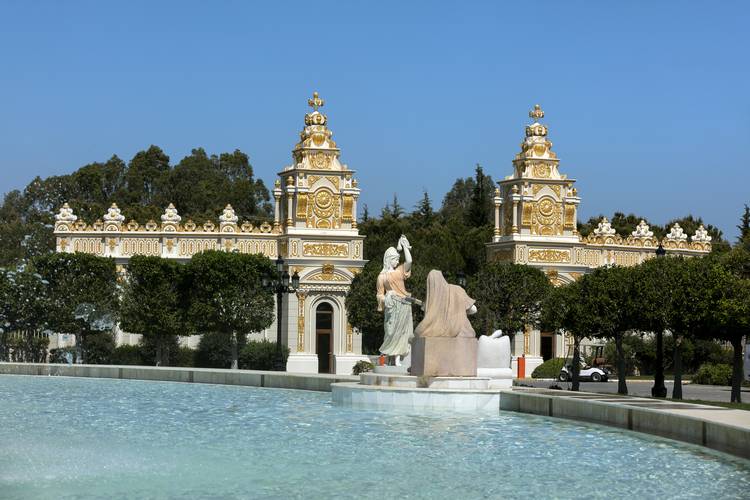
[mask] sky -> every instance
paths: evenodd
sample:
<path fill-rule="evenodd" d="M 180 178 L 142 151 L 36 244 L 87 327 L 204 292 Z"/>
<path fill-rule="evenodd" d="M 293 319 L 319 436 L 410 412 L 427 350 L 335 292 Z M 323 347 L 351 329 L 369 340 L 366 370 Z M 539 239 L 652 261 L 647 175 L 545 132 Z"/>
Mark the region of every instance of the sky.
<path fill-rule="evenodd" d="M 750 2 L 630 1 L 439 2 L 413 1 L 246 2 L 220 1 L 41 2 L 0 0 L 0 193 L 23 188 L 35 177 L 70 173 L 81 166 L 117 155 L 126 160 L 153 143 L 163 149 L 175 164 L 197 146 L 215 154 L 239 149 L 249 155 L 256 175 L 271 187 L 276 173 L 291 162 L 291 150 L 298 139 L 312 91 L 319 91 L 344 163 L 357 172 L 364 204 L 375 214 L 397 194 L 400 204 L 411 209 L 426 190 L 437 206 L 457 177 L 471 176 L 477 162 L 497 181 L 510 174 L 533 104 L 541 104 L 562 172 L 575 179 L 582 201 L 579 218 L 620 211 L 645 216 L 655 224 L 692 213 L 719 227 L 733 241 L 744 204 L 750 204 L 748 148 L 750 127 L 748 33 Z"/>

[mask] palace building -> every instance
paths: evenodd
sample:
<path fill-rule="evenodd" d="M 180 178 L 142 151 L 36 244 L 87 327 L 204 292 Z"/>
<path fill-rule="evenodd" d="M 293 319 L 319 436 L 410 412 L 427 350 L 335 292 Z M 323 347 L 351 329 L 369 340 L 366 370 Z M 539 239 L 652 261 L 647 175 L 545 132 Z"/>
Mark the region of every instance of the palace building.
<path fill-rule="evenodd" d="M 555 286 L 568 283 L 597 267 L 611 265 L 632 266 L 654 257 L 659 244 L 671 254 L 690 256 L 707 255 L 711 250 L 711 238 L 702 226 L 689 238 L 676 223 L 667 236 L 659 242 L 643 220 L 631 234 L 624 238 L 616 233 L 606 218 L 602 219 L 595 230 L 585 238 L 577 232 L 577 211 L 581 200 L 574 185 L 575 181 L 560 172 L 558 158 L 548 137 L 548 127 L 539 122 L 545 115 L 538 104 L 528 115 L 533 121 L 526 129 L 520 152 L 514 157 L 512 174 L 499 181 L 494 198 L 494 233 L 492 242 L 488 243 L 488 260 L 493 261 L 505 261 L 533 266 L 543 270 Z M 529 329 L 521 335 L 515 335 L 512 347 L 514 357 L 525 355 L 527 375 L 546 358 L 566 356 L 568 341 L 563 335 Z"/>
<path fill-rule="evenodd" d="M 332 138 L 326 116 L 318 110 L 325 103 L 315 92 L 308 103 L 313 110 L 305 115 L 300 140 L 292 151 L 292 163 L 279 171 L 272 193 L 275 201 L 274 219 L 258 225 L 240 220 L 228 204 L 216 222 L 197 223 L 183 219 L 171 203 L 159 220 L 144 224 L 126 220 L 114 203 L 103 217 L 90 225 L 78 218 L 66 203 L 56 216 L 55 231 L 57 252 L 84 252 L 114 258 L 120 272 L 126 273 L 128 261 L 133 255 L 150 255 L 185 261 L 204 249 L 263 254 L 272 259 L 283 255 L 291 273 L 298 272 L 301 286 L 296 294 L 284 294 L 282 331 L 284 344 L 291 350 L 286 370 L 294 372 L 351 374 L 354 363 L 363 360 L 361 335 L 348 323 L 345 298 L 354 277 L 364 266 L 363 253 L 364 237 L 357 229 L 357 202 L 360 192 L 354 171 L 340 161 L 340 150 Z M 498 183 L 494 198 L 494 235 L 487 248 L 487 259 L 529 265 L 542 269 L 556 285 L 567 283 L 597 267 L 609 265 L 635 265 L 655 256 L 659 243 L 670 253 L 691 256 L 706 255 L 711 249 L 711 238 L 702 226 L 689 238 L 676 223 L 664 240 L 658 241 L 644 221 L 626 238 L 618 236 L 605 217 L 591 234 L 584 238 L 577 232 L 577 209 L 581 201 L 573 181 L 559 171 L 559 161 L 548 138 L 548 128 L 538 121 L 545 115 L 538 105 L 529 114 L 534 121 L 527 127 L 521 150 L 513 161 L 513 173 Z M 514 336 L 513 355 L 526 357 L 527 374 L 549 357 L 566 355 L 568 340 L 564 335 L 530 330 Z M 252 334 L 251 338 L 276 339 L 276 322 L 265 331 Z M 119 342 L 133 342 L 126 333 L 118 332 Z"/>
<path fill-rule="evenodd" d="M 243 253 L 260 253 L 274 260 L 279 255 L 284 257 L 291 275 L 296 271 L 300 277 L 300 288 L 296 294 L 284 294 L 282 331 L 283 343 L 291 349 L 286 370 L 294 372 L 351 374 L 353 364 L 368 357 L 361 355 L 361 335 L 348 323 L 345 298 L 353 277 L 363 269 L 363 237 L 357 230 L 357 202 L 360 192 L 354 171 L 340 161 L 340 151 L 327 124 L 327 117 L 318 110 L 325 102 L 315 93 L 308 103 L 313 110 L 305 115 L 300 140 L 292 151 L 292 163 L 280 170 L 272 193 L 275 201 L 274 220 L 257 225 L 239 220 L 231 206 L 226 207 L 216 223 L 207 222 L 199 226 L 190 220 L 183 220 L 173 205 L 167 207 L 159 222 L 149 221 L 144 226 L 135 221 L 126 222 L 118 207 L 114 204 L 102 218 L 91 225 L 79 220 L 67 204 L 57 213 L 55 227 L 57 252 L 84 252 L 114 258 L 120 270 L 125 273 L 129 258 L 137 254 L 187 261 L 192 255 L 205 250 L 237 251 Z M 265 331 L 254 334 L 250 338 L 265 338 L 276 341 L 276 322 Z M 119 333 L 120 341 L 129 341 L 126 334 Z"/>

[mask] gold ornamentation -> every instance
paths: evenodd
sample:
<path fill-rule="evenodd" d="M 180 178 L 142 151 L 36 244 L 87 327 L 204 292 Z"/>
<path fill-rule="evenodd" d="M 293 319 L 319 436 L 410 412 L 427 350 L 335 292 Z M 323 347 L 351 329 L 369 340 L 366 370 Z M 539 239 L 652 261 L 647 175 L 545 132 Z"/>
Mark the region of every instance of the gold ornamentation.
<path fill-rule="evenodd" d="M 359 274 L 362 270 L 361 268 L 349 267 L 347 268 L 350 273 L 355 276 Z"/>
<path fill-rule="evenodd" d="M 305 323 L 304 315 L 305 309 L 305 303 L 306 293 L 302 291 L 298 291 L 296 294 L 298 299 L 298 322 L 297 329 L 298 327 L 297 348 L 297 352 L 304 352 Z"/>
<path fill-rule="evenodd" d="M 348 279 L 340 275 L 336 274 L 326 274 L 321 272 L 319 273 L 313 274 L 305 278 L 306 281 L 331 281 L 344 282 L 348 282 Z"/>
<path fill-rule="evenodd" d="M 523 227 L 529 227 L 532 222 L 532 215 L 534 207 L 534 202 L 526 202 L 523 204 L 522 215 L 522 221 L 521 223 Z"/>
<path fill-rule="evenodd" d="M 570 263 L 570 250 L 531 249 L 529 252 L 529 262 L 538 262 L 561 263 Z"/>
<path fill-rule="evenodd" d="M 60 238 L 59 240 L 59 244 L 61 251 L 65 252 L 68 245 L 68 242 L 67 238 Z"/>
<path fill-rule="evenodd" d="M 303 255 L 306 256 L 340 257 L 348 257 L 348 245 L 344 243 L 340 244 L 324 243 L 305 243 L 303 246 Z"/>
<path fill-rule="evenodd" d="M 514 253 L 512 247 L 507 249 L 501 249 L 494 252 L 491 256 L 491 261 L 494 262 L 513 261 L 513 255 Z"/>
<path fill-rule="evenodd" d="M 347 321 L 346 338 L 346 352 L 353 352 L 353 329 L 352 325 L 348 322 Z"/>
<path fill-rule="evenodd" d="M 122 238 L 120 245 L 120 252 L 122 256 L 143 255 L 157 256 L 161 254 L 161 245 L 159 239 L 150 237 L 148 238 Z"/>
<path fill-rule="evenodd" d="M 313 168 L 326 170 L 332 168 L 332 157 L 324 152 L 317 152 L 310 156 L 310 163 Z"/>
<path fill-rule="evenodd" d="M 551 175 L 551 170 L 552 170 L 550 166 L 545 164 L 535 164 L 532 168 L 533 176 L 541 178 L 549 178 Z M 541 155 L 547 149 L 542 146 L 542 152 L 537 154 Z"/>
<path fill-rule="evenodd" d="M 353 196 L 349 195 L 343 195 L 343 222 L 351 222 L 353 217 L 352 215 L 353 207 Z"/>
<path fill-rule="evenodd" d="M 314 109 L 314 111 L 318 111 L 319 107 L 322 107 L 325 103 L 324 99 L 319 98 L 319 95 L 317 91 L 315 91 L 312 98 L 308 100 L 308 105 Z"/>
<path fill-rule="evenodd" d="M 297 206 L 296 217 L 299 219 L 304 219 L 307 214 L 308 201 L 308 197 L 307 193 L 299 193 L 297 197 Z"/>
<path fill-rule="evenodd" d="M 331 263 L 324 263 L 322 267 L 322 275 L 325 277 L 329 277 L 333 276 L 334 272 L 334 265 Z"/>
<path fill-rule="evenodd" d="M 561 220 L 562 216 L 562 208 L 559 203 L 556 203 L 553 198 L 547 196 L 542 198 L 534 205 L 534 212 L 532 218 L 531 234 L 549 236 L 562 234 Z"/>
<path fill-rule="evenodd" d="M 564 229 L 575 229 L 576 223 L 575 216 L 575 212 L 576 208 L 574 204 L 565 204 L 564 209 Z"/>
<path fill-rule="evenodd" d="M 541 105 L 535 104 L 533 110 L 529 112 L 529 117 L 536 120 L 540 119 L 544 117 L 544 113 L 540 106 Z"/>
<path fill-rule="evenodd" d="M 112 253 L 114 252 L 117 245 L 116 239 L 114 238 L 108 238 L 108 246 L 111 254 Z"/>
<path fill-rule="evenodd" d="M 308 204 L 307 218 L 306 223 L 307 227 L 314 227 L 324 229 L 339 227 L 340 207 L 339 195 L 334 194 L 329 188 L 320 188 L 313 193 L 311 203 Z"/>

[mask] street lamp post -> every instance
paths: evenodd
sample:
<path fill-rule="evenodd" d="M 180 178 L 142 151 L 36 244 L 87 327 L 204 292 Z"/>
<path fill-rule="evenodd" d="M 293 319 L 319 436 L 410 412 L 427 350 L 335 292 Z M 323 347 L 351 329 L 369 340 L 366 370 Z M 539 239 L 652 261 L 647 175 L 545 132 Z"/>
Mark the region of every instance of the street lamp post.
<path fill-rule="evenodd" d="M 276 294 L 277 312 L 276 318 L 277 324 L 277 333 L 276 356 L 274 367 L 274 371 L 285 371 L 285 366 L 282 349 L 283 295 L 296 292 L 299 287 L 299 274 L 295 271 L 291 278 L 291 287 L 290 284 L 290 276 L 288 272 L 284 267 L 285 263 L 282 257 L 280 255 L 275 262 L 276 271 L 275 276 L 262 278 L 264 286 L 270 289 Z"/>
<path fill-rule="evenodd" d="M 664 368 L 663 361 L 663 331 L 656 331 L 656 349 L 655 364 L 654 385 L 651 391 L 653 397 L 659 397 L 664 398 L 667 394 L 667 390 L 665 386 Z M 660 242 L 655 252 L 658 259 L 662 259 L 666 254 L 666 251 Z"/>

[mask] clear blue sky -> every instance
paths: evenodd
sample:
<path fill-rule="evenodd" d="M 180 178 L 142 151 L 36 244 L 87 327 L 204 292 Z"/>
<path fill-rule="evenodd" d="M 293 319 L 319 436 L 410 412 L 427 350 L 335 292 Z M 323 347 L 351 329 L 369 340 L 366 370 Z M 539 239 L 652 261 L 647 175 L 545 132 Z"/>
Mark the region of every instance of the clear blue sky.
<path fill-rule="evenodd" d="M 311 92 L 319 90 L 344 162 L 357 171 L 365 203 L 376 213 L 396 192 L 402 205 L 412 207 L 425 188 L 438 204 L 457 176 L 470 176 L 477 161 L 496 179 L 509 175 L 532 104 L 541 103 L 562 171 L 577 180 L 582 199 L 581 218 L 617 210 L 641 214 L 660 224 L 691 212 L 718 226 L 732 239 L 744 203 L 750 203 L 748 82 L 750 2 L 319 2 L 43 2 L 3 0 L 0 13 L 0 192 L 23 187 L 34 177 L 68 173 L 89 162 L 106 160 L 114 153 L 126 160 L 153 143 L 163 148 L 175 163 L 199 145 L 211 153 L 240 149 L 248 154 L 258 176 L 271 186 L 275 173 L 289 163 Z"/>

